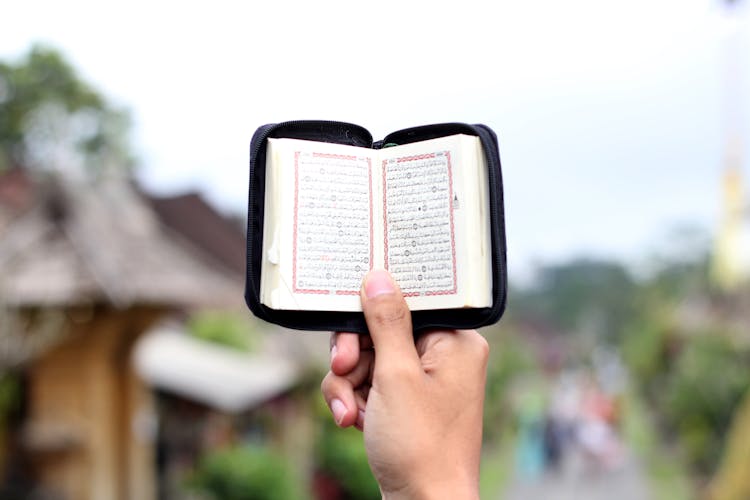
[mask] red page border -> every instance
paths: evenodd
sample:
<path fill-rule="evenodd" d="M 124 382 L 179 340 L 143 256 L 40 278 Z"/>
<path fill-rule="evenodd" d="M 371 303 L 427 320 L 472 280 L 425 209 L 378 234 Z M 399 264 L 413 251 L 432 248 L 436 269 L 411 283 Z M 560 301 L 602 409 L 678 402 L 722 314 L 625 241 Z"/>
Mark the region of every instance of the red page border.
<path fill-rule="evenodd" d="M 456 251 L 455 242 L 455 233 L 453 207 L 452 174 L 452 165 L 450 151 L 443 151 L 448 161 L 449 199 L 450 229 L 451 237 L 452 264 L 453 274 L 453 290 L 425 291 L 423 296 L 449 295 L 455 295 L 457 291 Z M 386 169 L 387 160 L 383 160 L 382 165 L 383 195 L 383 219 L 384 241 L 384 265 L 387 271 L 389 269 L 388 244 L 387 204 Z M 415 155 L 396 158 L 397 163 L 416 160 L 433 158 L 437 157 L 436 153 L 429 153 L 425 154 Z M 410 292 L 402 294 L 406 297 L 420 296 L 422 292 Z"/>
<path fill-rule="evenodd" d="M 332 290 L 318 289 L 305 289 L 297 287 L 297 243 L 298 211 L 299 201 L 298 197 L 299 189 L 299 161 L 300 151 L 296 151 L 294 155 L 294 169 L 295 182 L 294 193 L 293 254 L 292 271 L 293 293 L 329 295 Z M 373 232 L 373 201 L 372 178 L 372 166 L 370 158 L 366 158 L 368 165 L 369 199 L 369 214 L 370 246 L 369 269 L 372 270 L 373 266 L 373 255 L 374 251 Z M 312 152 L 313 156 L 326 158 L 337 159 L 356 160 L 358 157 L 351 155 L 344 155 Z M 359 295 L 359 289 L 355 290 L 334 290 L 335 295 Z"/>

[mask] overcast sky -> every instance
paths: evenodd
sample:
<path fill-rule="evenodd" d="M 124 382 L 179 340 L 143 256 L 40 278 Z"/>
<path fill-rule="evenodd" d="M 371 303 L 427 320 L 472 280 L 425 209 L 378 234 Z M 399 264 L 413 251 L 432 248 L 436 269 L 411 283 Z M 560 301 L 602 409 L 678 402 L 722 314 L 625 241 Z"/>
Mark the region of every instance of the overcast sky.
<path fill-rule="evenodd" d="M 13 59 L 24 53 L 34 41 L 46 42 L 62 50 L 84 77 L 117 103 L 129 108 L 135 120 L 134 145 L 142 164 L 138 176 L 149 189 L 165 193 L 199 188 L 224 209 L 245 211 L 248 145 L 252 132 L 264 123 L 295 119 L 320 118 L 355 122 L 368 128 L 376 138 L 403 127 L 445 121 L 485 122 L 498 133 L 504 172 L 510 269 L 518 273 L 533 263 L 589 254 L 639 260 L 675 225 L 689 223 L 712 229 L 719 213 L 720 179 L 725 137 L 724 100 L 724 49 L 729 26 L 720 0 L 535 1 L 373 2 L 358 1 L 174 2 L 131 1 L 126 3 L 25 0 L 6 7 L 0 33 L 0 58 Z M 738 27 L 743 48 L 748 47 L 748 9 L 741 4 Z M 747 127 L 749 95 L 745 97 L 741 122 Z M 749 65 L 744 63 L 743 80 L 750 84 Z"/>

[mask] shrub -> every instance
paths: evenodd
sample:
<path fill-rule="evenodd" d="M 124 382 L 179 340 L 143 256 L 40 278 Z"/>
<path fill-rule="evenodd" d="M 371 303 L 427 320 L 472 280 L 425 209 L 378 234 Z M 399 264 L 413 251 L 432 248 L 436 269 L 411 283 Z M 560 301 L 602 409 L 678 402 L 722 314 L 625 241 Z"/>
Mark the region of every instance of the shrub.
<path fill-rule="evenodd" d="M 488 364 L 486 384 L 486 394 L 484 408 L 484 427 L 483 438 L 486 443 L 497 442 L 500 438 L 505 427 L 510 423 L 512 418 L 509 399 L 509 390 L 515 380 L 520 376 L 531 373 L 538 369 L 534 356 L 529 347 L 521 341 L 511 331 L 506 331 L 501 337 L 489 339 L 492 344 L 491 354 Z"/>
<path fill-rule="evenodd" d="M 319 471 L 335 481 L 341 488 L 346 498 L 361 500 L 371 499 L 375 500 L 381 498 L 379 487 L 371 472 L 364 446 L 362 434 L 355 429 L 341 429 L 335 426 L 328 410 L 323 403 L 319 409 L 320 430 L 316 447 L 316 464 Z"/>
<path fill-rule="evenodd" d="M 194 337 L 242 351 L 253 351 L 257 346 L 257 338 L 250 323 L 243 318 L 231 313 L 218 311 L 205 311 L 191 317 L 188 323 L 188 329 Z"/>
<path fill-rule="evenodd" d="M 733 346 L 727 337 L 718 332 L 711 332 L 689 339 L 683 348 L 667 381 L 666 394 L 663 411 L 667 419 L 677 430 L 688 454 L 688 459 L 703 472 L 710 472 L 719 460 L 726 430 L 729 426 L 733 413 L 750 385 L 750 372 L 746 353 Z"/>
<path fill-rule="evenodd" d="M 622 351 L 623 357 L 636 380 L 639 385 L 646 389 L 654 389 L 654 384 L 664 377 L 670 370 L 671 361 L 670 357 L 675 340 L 674 329 L 669 320 L 658 314 L 650 313 L 636 321 L 625 329 L 622 336 Z"/>
<path fill-rule="evenodd" d="M 219 500 L 286 500 L 304 498 L 299 481 L 283 458 L 265 447 L 249 446 L 240 446 L 232 448 L 211 452 L 201 460 L 190 482 L 190 486 Z"/>

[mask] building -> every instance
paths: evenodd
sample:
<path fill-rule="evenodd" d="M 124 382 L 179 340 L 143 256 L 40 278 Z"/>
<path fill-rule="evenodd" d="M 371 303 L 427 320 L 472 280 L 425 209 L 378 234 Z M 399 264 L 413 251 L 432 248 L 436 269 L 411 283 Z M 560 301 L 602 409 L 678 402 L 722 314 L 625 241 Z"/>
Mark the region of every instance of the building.
<path fill-rule="evenodd" d="M 156 412 L 154 395 L 130 360 L 138 340 L 166 316 L 199 307 L 244 308 L 242 293 L 244 278 L 244 237 L 239 227 L 224 219 L 195 194 L 158 200 L 147 197 L 129 180 L 118 176 L 75 182 L 50 173 L 33 175 L 23 170 L 12 170 L 0 175 L 0 376 L 20 381 L 21 405 L 6 410 L 2 456 L 5 476 L 1 497 L 25 499 L 32 489 L 43 498 L 114 500 L 155 498 L 156 491 L 155 442 Z"/>

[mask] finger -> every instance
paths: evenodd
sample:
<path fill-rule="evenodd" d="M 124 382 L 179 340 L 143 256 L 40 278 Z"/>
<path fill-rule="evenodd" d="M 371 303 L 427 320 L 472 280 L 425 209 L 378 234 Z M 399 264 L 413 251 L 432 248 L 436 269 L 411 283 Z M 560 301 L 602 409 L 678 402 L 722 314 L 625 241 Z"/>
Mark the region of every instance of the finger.
<path fill-rule="evenodd" d="M 370 392 L 371 386 L 367 384 L 363 384 L 355 390 L 355 398 L 360 408 L 364 408 Z"/>
<path fill-rule="evenodd" d="M 359 409 L 364 409 L 365 400 L 363 397 L 362 388 L 369 385 L 369 378 L 374 357 L 373 352 L 362 352 L 359 363 L 348 373 L 344 376 L 337 375 L 329 371 L 321 384 L 321 392 L 332 413 L 337 424 L 342 427 L 347 427 L 356 423 Z"/>
<path fill-rule="evenodd" d="M 354 369 L 359 360 L 360 348 L 360 336 L 356 333 L 337 332 L 332 334 L 331 343 L 332 341 L 330 367 L 332 372 L 338 375 L 344 375 Z"/>
<path fill-rule="evenodd" d="M 411 315 L 400 289 L 387 271 L 380 269 L 369 272 L 365 278 L 360 292 L 363 311 L 377 356 L 376 370 L 387 370 L 397 367 L 401 369 L 411 369 L 419 367 L 419 359 L 415 348 L 412 329 Z"/>
<path fill-rule="evenodd" d="M 373 345 L 372 340 L 370 336 L 366 334 L 363 334 L 359 336 L 359 338 L 360 350 L 363 351 L 367 350 L 371 350 L 373 349 Z"/>
<path fill-rule="evenodd" d="M 415 343 L 418 354 L 421 358 L 427 352 L 434 348 L 435 344 L 445 340 L 449 340 L 456 335 L 456 330 L 432 330 L 421 333 L 416 339 Z"/>
<path fill-rule="evenodd" d="M 439 330 L 424 333 L 417 340 L 417 347 L 423 371 L 428 374 L 442 374 L 450 379 L 457 370 L 461 373 L 465 373 L 469 370 L 478 370 L 485 373 L 489 355 L 489 345 L 485 338 L 475 330 Z"/>
<path fill-rule="evenodd" d="M 364 430 L 365 410 L 360 409 L 358 413 L 358 416 L 356 421 L 354 425 L 359 431 L 363 431 Z"/>
<path fill-rule="evenodd" d="M 369 392 L 369 385 L 365 388 L 353 389 L 349 383 L 341 378 L 329 372 L 322 384 L 322 392 L 337 425 L 341 427 L 348 427 L 362 421 L 366 406 L 366 397 Z"/>
<path fill-rule="evenodd" d="M 469 358 L 473 359 L 476 366 L 483 369 L 486 367 L 489 357 L 490 349 L 489 344 L 485 337 L 475 330 L 456 330 L 456 338 L 458 342 L 462 344 L 463 350 Z"/>
<path fill-rule="evenodd" d="M 436 370 L 441 367 L 445 370 L 446 366 L 458 364 L 460 366 L 463 361 L 459 361 L 455 352 L 456 338 L 457 334 L 455 330 L 433 330 L 421 334 L 416 340 L 416 347 L 422 368 L 425 373 L 431 374 Z"/>
<path fill-rule="evenodd" d="M 364 423 L 366 407 L 366 402 L 369 395 L 370 390 L 371 386 L 366 384 L 361 386 L 355 390 L 355 399 L 357 403 L 358 407 L 358 413 L 357 418 L 355 422 L 354 427 L 361 431 L 365 430 L 364 429 Z"/>
<path fill-rule="evenodd" d="M 356 334 L 359 338 L 359 350 L 369 350 L 373 349 L 372 340 L 368 334 Z M 329 350 L 333 350 L 333 348 L 336 344 L 338 336 L 341 335 L 356 335 L 352 333 L 342 332 L 332 332 L 329 338 Z"/>

